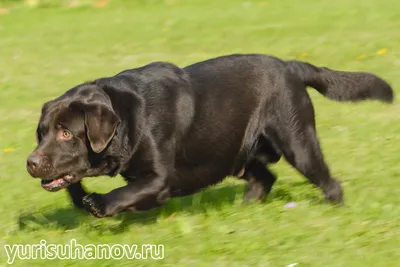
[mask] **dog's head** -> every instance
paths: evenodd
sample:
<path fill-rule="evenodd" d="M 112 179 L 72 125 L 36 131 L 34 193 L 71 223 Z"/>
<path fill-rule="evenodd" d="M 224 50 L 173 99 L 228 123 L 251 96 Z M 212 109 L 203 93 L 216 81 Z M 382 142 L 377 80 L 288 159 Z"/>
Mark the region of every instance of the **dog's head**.
<path fill-rule="evenodd" d="M 78 181 L 85 176 L 92 176 L 101 175 L 101 155 L 105 153 L 116 132 L 116 128 L 120 124 L 120 120 L 112 108 L 111 101 L 101 88 L 93 84 L 86 84 L 73 88 L 60 97 L 44 104 L 42 110 L 36 133 L 38 145 L 28 158 L 27 163 L 27 170 L 31 176 L 41 178 L 41 183 L 43 188 L 49 191 L 56 191 Z"/>

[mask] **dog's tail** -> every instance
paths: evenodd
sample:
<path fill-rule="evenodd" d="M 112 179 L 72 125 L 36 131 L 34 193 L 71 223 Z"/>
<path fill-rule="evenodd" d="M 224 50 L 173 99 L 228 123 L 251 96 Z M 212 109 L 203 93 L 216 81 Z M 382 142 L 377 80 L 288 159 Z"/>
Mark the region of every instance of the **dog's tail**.
<path fill-rule="evenodd" d="M 394 92 L 390 85 L 385 81 L 373 74 L 364 72 L 353 72 L 337 71 L 323 67 L 317 67 L 305 62 L 293 61 L 286 61 L 287 65 L 291 72 L 295 74 L 304 82 L 305 86 L 309 86 L 314 88 L 321 94 L 330 99 L 338 101 L 348 101 L 355 102 L 369 99 L 378 100 L 383 102 L 392 103 L 394 99 Z"/>

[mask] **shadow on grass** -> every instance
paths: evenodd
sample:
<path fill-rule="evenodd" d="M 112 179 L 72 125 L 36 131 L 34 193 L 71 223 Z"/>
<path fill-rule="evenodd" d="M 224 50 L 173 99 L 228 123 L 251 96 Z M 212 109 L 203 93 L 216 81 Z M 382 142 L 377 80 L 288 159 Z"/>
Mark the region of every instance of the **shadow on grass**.
<path fill-rule="evenodd" d="M 209 210 L 220 210 L 224 205 L 231 204 L 235 201 L 236 197 L 241 197 L 244 189 L 244 185 L 233 185 L 220 187 L 210 188 L 190 196 L 175 198 L 170 199 L 165 205 L 145 212 L 125 212 L 115 217 L 109 218 L 106 220 L 119 221 L 119 225 L 115 228 L 115 223 L 111 225 L 110 231 L 114 230 L 118 232 L 124 229 L 129 225 L 134 224 L 154 224 L 160 216 L 165 217 L 169 217 L 175 213 L 184 212 L 191 214 L 203 213 Z M 81 226 L 83 222 L 90 220 L 101 221 L 102 219 L 95 218 L 86 212 L 72 207 L 67 208 L 62 208 L 45 212 L 33 211 L 29 211 L 21 213 L 18 220 L 20 230 L 33 231 L 40 229 L 47 228 L 65 229 L 67 230 L 74 229 Z M 96 228 L 97 226 L 91 225 Z"/>
<path fill-rule="evenodd" d="M 172 216 L 176 213 L 184 212 L 188 214 L 192 214 L 205 213 L 213 211 L 218 211 L 225 206 L 233 205 L 235 201 L 241 202 L 245 186 L 244 184 L 238 184 L 236 185 L 220 186 L 204 190 L 191 196 L 172 198 L 164 205 L 158 208 L 144 212 L 125 212 L 115 217 L 104 219 L 98 219 L 84 211 L 72 207 L 68 208 L 62 208 L 46 212 L 30 211 L 20 214 L 19 219 L 19 226 L 20 230 L 29 231 L 35 231 L 41 229 L 58 229 L 71 230 L 85 225 L 88 231 L 98 231 L 102 232 L 107 231 L 114 233 L 120 233 L 126 231 L 130 225 L 135 224 L 147 225 L 156 223 L 160 217 L 165 218 Z M 266 202 L 273 200 L 289 201 L 293 200 L 289 190 L 275 187 L 268 197 Z"/>

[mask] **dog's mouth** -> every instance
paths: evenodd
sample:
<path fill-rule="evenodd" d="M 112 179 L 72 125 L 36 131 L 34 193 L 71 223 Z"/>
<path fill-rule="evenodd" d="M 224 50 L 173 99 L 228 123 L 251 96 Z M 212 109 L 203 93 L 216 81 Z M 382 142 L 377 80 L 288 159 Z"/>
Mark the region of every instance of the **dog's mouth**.
<path fill-rule="evenodd" d="M 50 180 L 41 180 L 41 186 L 46 190 L 52 192 L 54 192 L 67 187 L 68 186 L 75 181 L 75 176 L 71 174 L 68 174 L 63 176 L 62 177 Z"/>

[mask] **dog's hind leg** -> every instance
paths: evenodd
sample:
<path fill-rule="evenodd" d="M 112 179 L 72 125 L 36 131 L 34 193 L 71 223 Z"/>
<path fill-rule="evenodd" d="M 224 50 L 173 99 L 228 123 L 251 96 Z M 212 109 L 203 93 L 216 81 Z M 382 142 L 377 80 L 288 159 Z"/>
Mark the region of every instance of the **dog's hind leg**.
<path fill-rule="evenodd" d="M 253 200 L 259 201 L 263 201 L 265 197 L 271 190 L 273 185 L 276 180 L 275 176 L 269 171 L 265 164 L 262 163 L 256 159 L 254 159 L 247 165 L 242 178 L 248 181 L 246 189 L 244 196 L 244 204 Z"/>
<path fill-rule="evenodd" d="M 309 180 L 312 183 L 321 188 L 327 200 L 331 202 L 339 203 L 343 203 L 343 192 L 339 181 L 331 177 L 329 169 L 327 165 L 324 161 L 323 156 L 314 132 L 309 129 L 307 132 L 302 134 L 302 141 L 298 140 L 298 137 L 292 136 L 289 142 L 290 145 L 284 149 L 284 154 L 287 161 Z"/>
<path fill-rule="evenodd" d="M 250 156 L 250 160 L 237 175 L 238 177 L 247 181 L 248 182 L 244 196 L 244 203 L 254 200 L 262 201 L 265 197 L 271 191 L 272 187 L 276 180 L 275 175 L 268 169 L 267 164 L 278 162 L 281 157 L 282 153 L 278 148 L 275 142 L 276 141 L 271 134 L 266 134 L 267 130 L 259 137 L 254 146 L 254 155 Z"/>
<path fill-rule="evenodd" d="M 294 94 L 282 99 L 285 103 L 284 107 L 278 111 L 279 121 L 276 126 L 277 129 L 280 134 L 280 147 L 287 161 L 309 180 L 313 184 L 321 188 L 325 196 L 326 200 L 336 203 L 343 203 L 343 194 L 340 182 L 335 179 L 331 176 L 329 168 L 325 162 L 316 133 L 314 110 L 311 101 L 304 88 L 295 88 L 290 91 Z"/>

